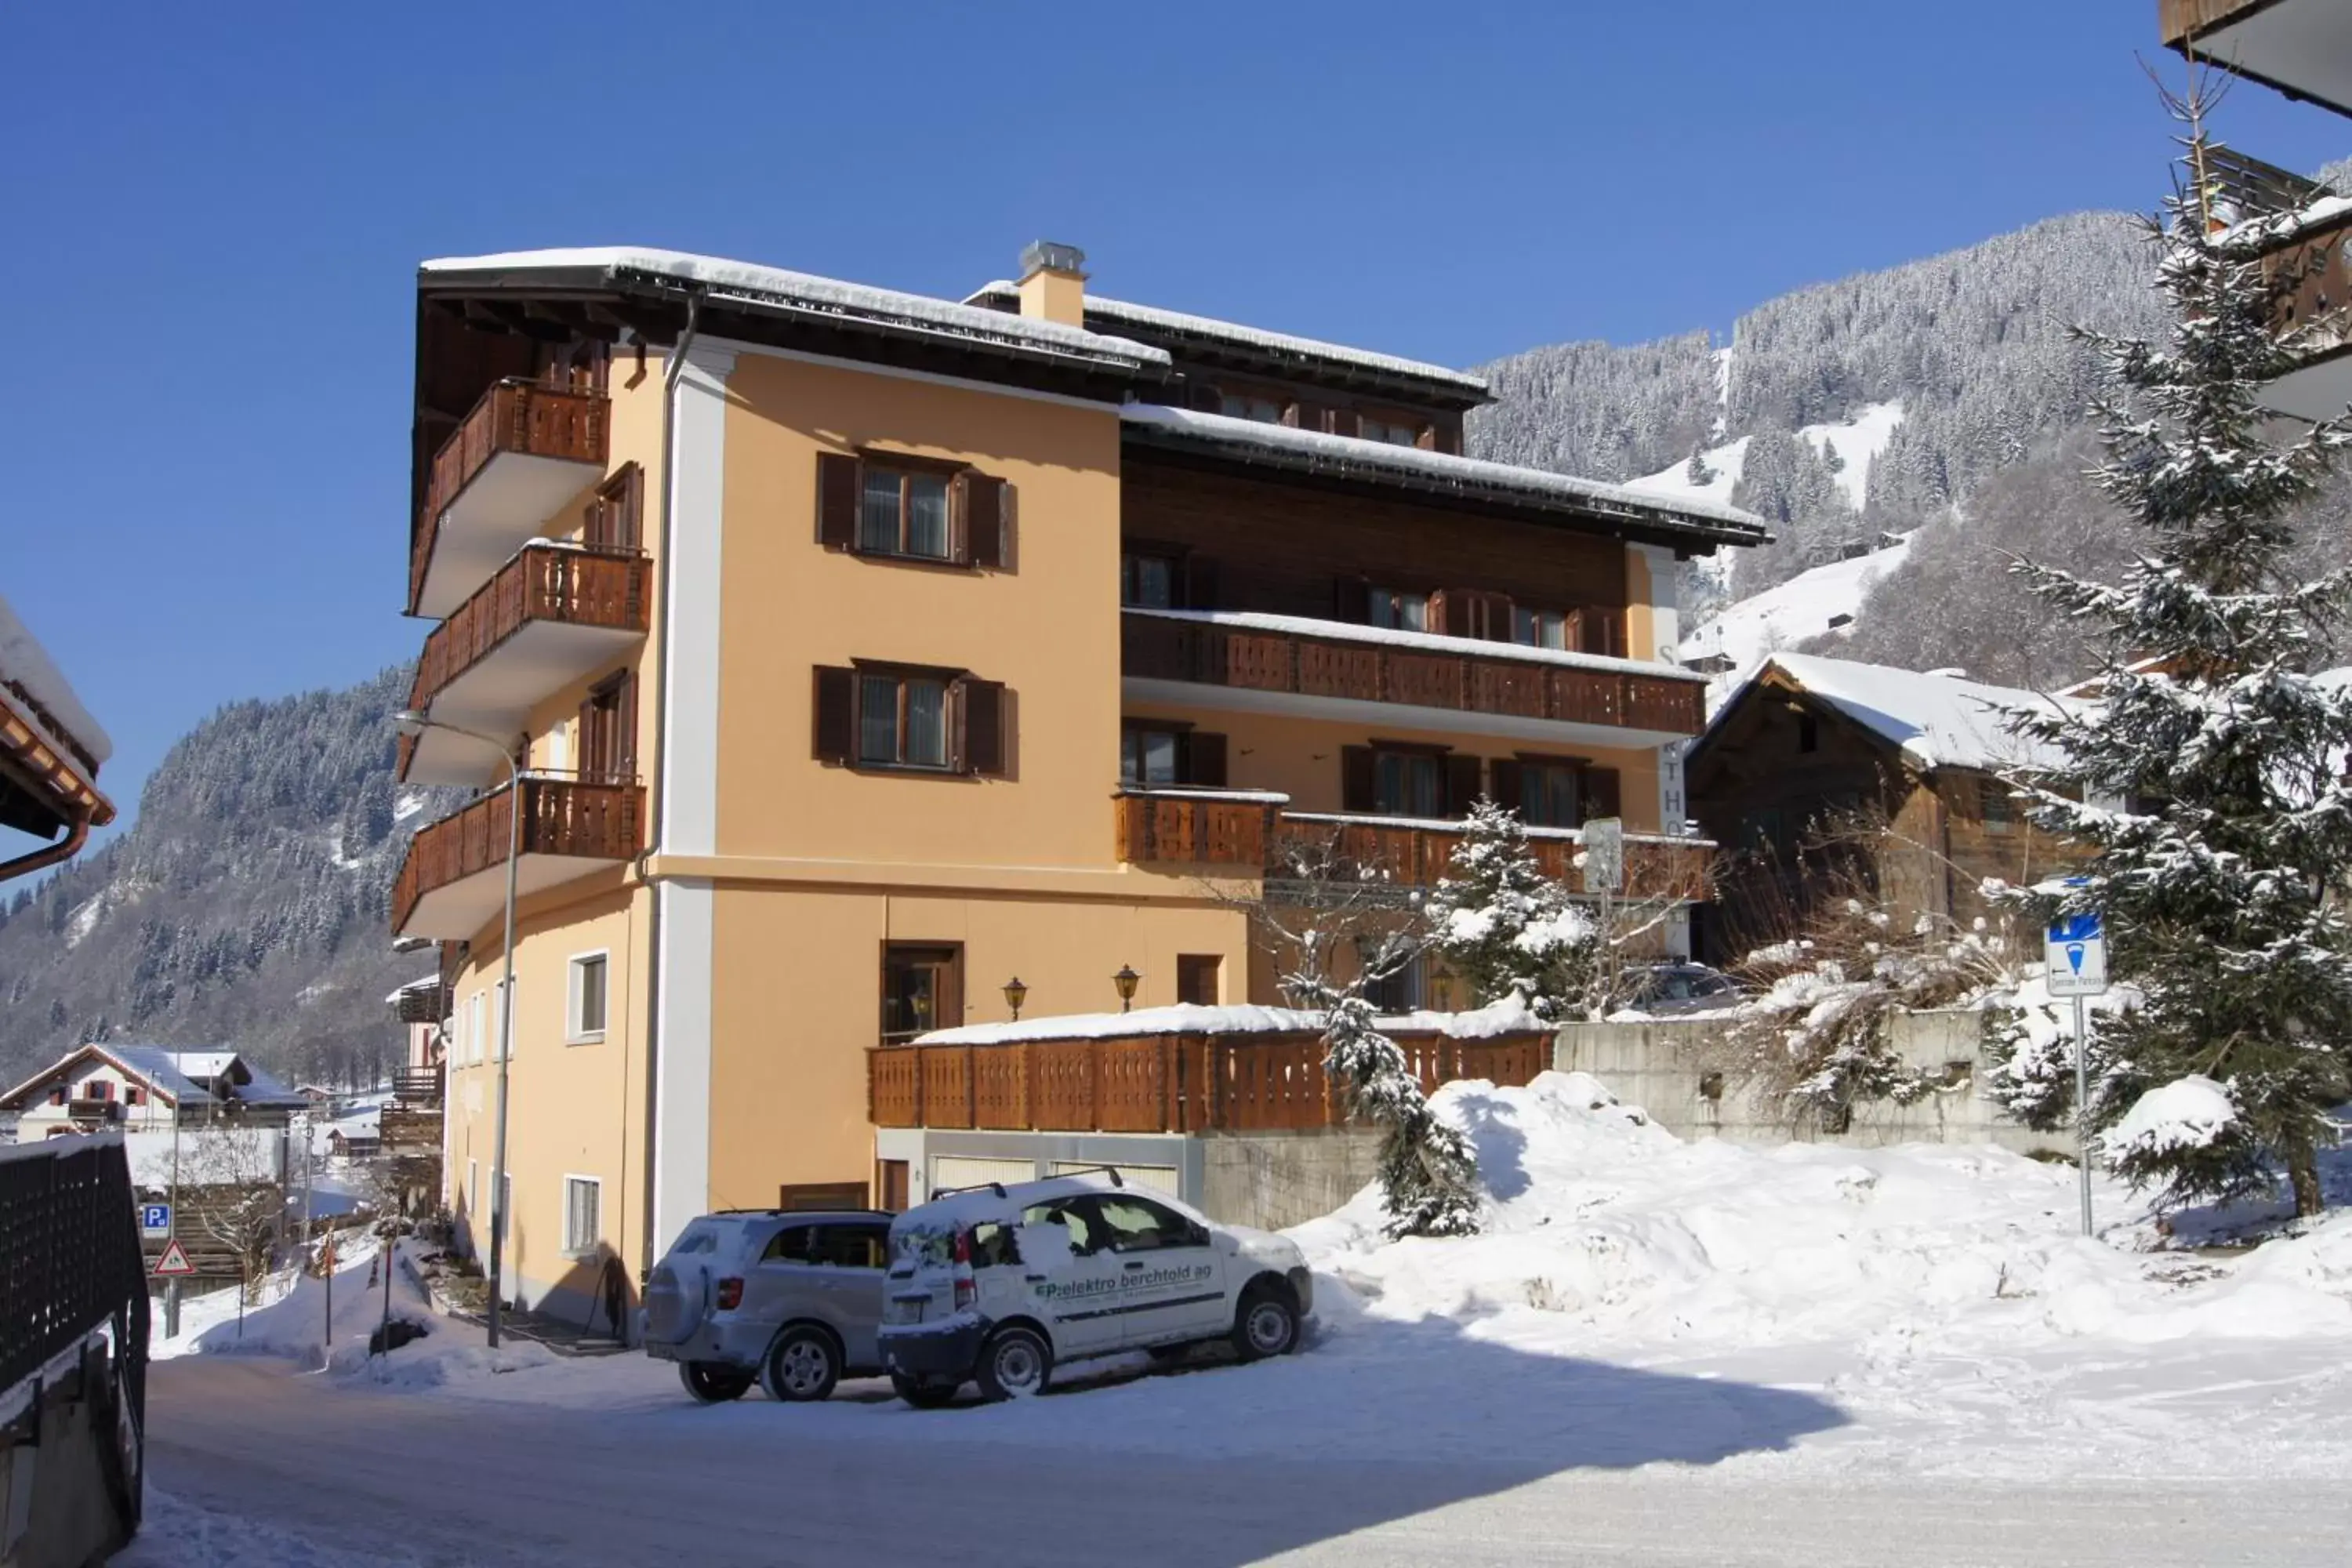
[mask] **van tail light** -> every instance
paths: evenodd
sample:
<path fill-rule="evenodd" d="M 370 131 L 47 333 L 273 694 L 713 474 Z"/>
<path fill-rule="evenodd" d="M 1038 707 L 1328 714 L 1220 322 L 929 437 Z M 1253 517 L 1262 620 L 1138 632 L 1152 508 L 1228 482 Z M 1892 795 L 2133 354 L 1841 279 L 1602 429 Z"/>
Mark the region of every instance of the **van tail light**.
<path fill-rule="evenodd" d="M 722 1278 L 717 1283 L 716 1305 L 719 1309 L 724 1310 L 735 1310 L 740 1306 L 742 1295 L 743 1282 L 740 1278 Z"/>
<path fill-rule="evenodd" d="M 954 1280 L 954 1309 L 959 1310 L 975 1304 L 977 1296 L 976 1282 L 969 1276 L 959 1276 Z"/>
<path fill-rule="evenodd" d="M 952 1250 L 953 1309 L 959 1310 L 975 1304 L 977 1297 L 976 1282 L 972 1276 L 972 1237 L 970 1227 L 961 1227 L 955 1232 Z"/>

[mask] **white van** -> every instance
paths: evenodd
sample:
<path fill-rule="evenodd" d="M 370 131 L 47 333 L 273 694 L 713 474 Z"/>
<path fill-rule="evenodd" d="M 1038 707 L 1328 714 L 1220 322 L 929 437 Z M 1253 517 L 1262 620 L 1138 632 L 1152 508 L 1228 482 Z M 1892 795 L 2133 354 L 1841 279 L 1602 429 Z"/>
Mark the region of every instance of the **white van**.
<path fill-rule="evenodd" d="M 1179 1201 L 1129 1187 L 1108 1170 L 940 1194 L 893 1220 L 879 1348 L 896 1389 L 910 1405 L 941 1405 L 970 1380 L 991 1400 L 1034 1394 L 1045 1388 L 1057 1364 L 1138 1349 L 1171 1358 L 1202 1342 L 1227 1342 L 1244 1361 L 1293 1352 L 1312 1305 L 1312 1279 L 1297 1245 L 1269 1233 L 1216 1225 Z"/>

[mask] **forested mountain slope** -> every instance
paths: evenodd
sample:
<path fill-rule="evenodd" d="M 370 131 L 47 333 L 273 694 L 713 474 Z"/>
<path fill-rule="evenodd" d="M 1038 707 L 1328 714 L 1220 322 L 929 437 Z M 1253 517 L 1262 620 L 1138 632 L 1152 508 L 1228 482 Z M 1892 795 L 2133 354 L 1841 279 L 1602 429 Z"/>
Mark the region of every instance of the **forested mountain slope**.
<path fill-rule="evenodd" d="M 178 742 L 145 784 L 134 826 L 111 844 L 32 888 L 11 889 L 0 930 L 0 1077 L 13 1080 L 38 1063 L 89 1037 L 234 1046 L 295 1077 L 364 1076 L 398 1048 L 401 1037 L 383 1000 L 392 987 L 430 969 L 431 954 L 394 955 L 385 924 L 385 895 L 413 829 L 448 808 L 457 792 L 409 790 L 394 784 L 392 715 L 406 694 L 410 672 L 401 668 L 348 689 L 227 705 Z"/>

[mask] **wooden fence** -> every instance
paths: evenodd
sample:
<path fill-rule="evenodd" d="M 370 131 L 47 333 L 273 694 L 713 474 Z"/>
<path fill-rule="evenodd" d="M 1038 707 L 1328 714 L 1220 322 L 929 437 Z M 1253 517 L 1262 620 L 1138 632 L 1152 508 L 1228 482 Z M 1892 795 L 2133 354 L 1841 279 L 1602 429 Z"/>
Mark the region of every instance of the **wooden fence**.
<path fill-rule="evenodd" d="M 969 1045 L 888 1046 L 868 1051 L 868 1119 L 875 1126 L 986 1130 L 1174 1133 L 1312 1128 L 1341 1124 L 1349 1110 L 1324 1071 L 1321 1035 L 1305 1031 L 1243 1036 L 1171 1035 Z M 1426 1091 L 1462 1078 L 1522 1087 L 1549 1065 L 1550 1035 L 1538 1031 L 1469 1041 L 1420 1031 L 1391 1034 Z"/>

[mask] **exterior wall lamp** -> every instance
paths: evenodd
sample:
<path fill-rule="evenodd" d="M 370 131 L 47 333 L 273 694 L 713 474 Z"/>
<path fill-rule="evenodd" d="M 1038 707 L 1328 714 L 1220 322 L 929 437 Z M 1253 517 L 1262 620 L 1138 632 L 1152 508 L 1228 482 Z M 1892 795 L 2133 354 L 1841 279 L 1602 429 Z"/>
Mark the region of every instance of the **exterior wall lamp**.
<path fill-rule="evenodd" d="M 1121 1001 L 1121 1013 L 1130 1011 L 1132 1001 L 1141 976 L 1128 964 L 1123 963 L 1121 969 L 1111 977 Z"/>
<path fill-rule="evenodd" d="M 1017 1022 L 1029 989 L 1016 975 L 1004 984 L 1002 989 L 1005 1000 L 1011 1011 L 1013 1020 Z"/>

